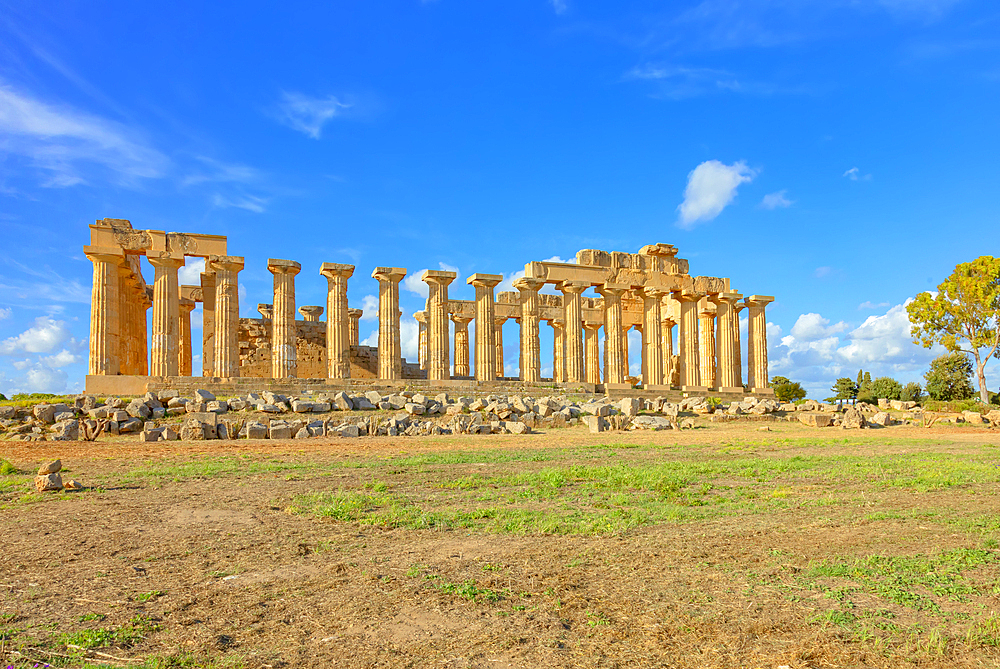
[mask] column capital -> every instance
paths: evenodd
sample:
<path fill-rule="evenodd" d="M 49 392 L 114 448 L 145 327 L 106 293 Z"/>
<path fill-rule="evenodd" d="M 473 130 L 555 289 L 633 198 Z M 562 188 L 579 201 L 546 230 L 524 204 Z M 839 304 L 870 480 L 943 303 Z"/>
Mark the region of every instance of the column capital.
<path fill-rule="evenodd" d="M 467 278 L 467 284 L 477 287 L 488 288 L 493 288 L 503 280 L 503 275 L 476 273 Z"/>
<path fill-rule="evenodd" d="M 545 280 L 529 277 L 521 277 L 515 280 L 514 280 L 512 286 L 522 292 L 537 292 L 545 284 Z"/>
<path fill-rule="evenodd" d="M 324 306 L 312 305 L 298 307 L 298 313 L 306 320 L 310 320 L 318 321 L 320 316 L 322 316 L 325 310 Z"/>
<path fill-rule="evenodd" d="M 354 273 L 355 265 L 325 262 L 320 265 L 320 274 L 328 278 L 332 278 L 336 276 L 342 277 L 346 279 L 351 277 Z"/>
<path fill-rule="evenodd" d="M 466 325 L 475 319 L 472 317 L 459 314 L 450 314 L 450 318 L 455 324 L 459 326 Z"/>
<path fill-rule="evenodd" d="M 747 306 L 764 306 L 774 301 L 775 297 L 771 296 L 753 295 L 746 297 L 744 301 Z"/>
<path fill-rule="evenodd" d="M 501 326 L 508 320 L 508 316 L 495 316 L 494 319 L 494 324 L 497 326 Z"/>
<path fill-rule="evenodd" d="M 376 267 L 372 272 L 371 277 L 376 279 L 381 282 L 398 283 L 406 274 L 406 268 L 386 267 Z"/>
<path fill-rule="evenodd" d="M 301 264 L 295 261 L 283 259 L 272 259 L 267 260 L 267 269 L 274 274 L 288 274 L 294 276 L 298 274 L 301 270 Z"/>
<path fill-rule="evenodd" d="M 158 256 L 147 253 L 147 259 L 154 268 L 178 269 L 184 266 L 185 263 L 184 258 L 178 258 L 166 255 L 162 256 Z"/>
<path fill-rule="evenodd" d="M 225 256 L 211 255 L 208 259 L 206 266 L 216 271 L 241 271 L 244 267 L 244 258 L 236 256 Z"/>
<path fill-rule="evenodd" d="M 423 324 L 427 324 L 427 312 L 422 310 L 423 311 L 418 311 L 413 314 L 414 319 L 418 322 Z"/>
<path fill-rule="evenodd" d="M 457 272 L 444 271 L 438 270 L 425 270 L 420 279 L 428 284 L 434 283 L 443 286 L 447 286 L 457 278 Z"/>
<path fill-rule="evenodd" d="M 730 305 L 743 298 L 743 295 L 734 291 L 728 292 L 714 293 L 708 294 L 708 301 L 714 304 L 719 305 L 723 303 L 726 303 Z"/>
<path fill-rule="evenodd" d="M 673 294 L 675 300 L 682 302 L 696 302 L 705 297 L 705 293 L 689 290 L 683 290 L 681 291 L 675 291 Z"/>
<path fill-rule="evenodd" d="M 273 305 L 269 304 L 259 303 L 257 306 L 257 310 L 261 315 L 263 319 L 267 320 L 271 320 L 273 316 Z"/>
<path fill-rule="evenodd" d="M 674 319 L 672 314 L 670 315 L 666 315 L 661 318 L 661 323 L 669 327 L 672 327 L 677 324 L 677 320 Z"/>
<path fill-rule="evenodd" d="M 661 300 L 666 295 L 670 293 L 665 288 L 654 286 L 643 287 L 642 292 L 644 296 L 657 300 Z"/>
<path fill-rule="evenodd" d="M 565 326 L 565 321 L 561 319 L 550 319 L 549 324 L 555 329 L 563 329 Z"/>
<path fill-rule="evenodd" d="M 704 307 L 699 310 L 699 318 L 714 318 L 718 315 L 714 305 L 710 303 L 706 303 Z"/>
<path fill-rule="evenodd" d="M 185 313 L 189 313 L 196 307 L 196 302 L 192 300 L 183 298 L 179 300 L 179 308 L 180 312 Z"/>
<path fill-rule="evenodd" d="M 557 288 L 564 293 L 575 294 L 579 294 L 588 289 L 591 284 L 583 281 L 572 281 L 568 280 L 566 281 L 562 281 L 557 284 Z"/>
<path fill-rule="evenodd" d="M 116 264 L 125 263 L 125 259 L 124 252 L 118 248 L 92 246 L 88 245 L 83 248 L 86 257 L 92 261 L 108 262 Z"/>
<path fill-rule="evenodd" d="M 619 297 L 630 289 L 629 285 L 622 284 L 607 283 L 596 286 L 596 291 L 601 295 L 605 297 Z"/>
<path fill-rule="evenodd" d="M 600 329 L 604 324 L 600 322 L 583 322 L 583 329 L 588 330 L 596 331 Z"/>
<path fill-rule="evenodd" d="M 349 308 L 347 311 L 349 317 L 354 318 L 359 318 L 363 316 L 364 310 L 356 308 Z"/>

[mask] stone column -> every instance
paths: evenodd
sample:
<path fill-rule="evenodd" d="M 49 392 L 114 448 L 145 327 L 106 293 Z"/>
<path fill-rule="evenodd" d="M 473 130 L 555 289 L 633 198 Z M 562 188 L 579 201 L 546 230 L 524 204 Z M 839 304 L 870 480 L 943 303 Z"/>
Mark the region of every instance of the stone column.
<path fill-rule="evenodd" d="M 216 278 L 214 273 L 205 272 L 200 275 L 200 284 L 202 288 L 203 303 L 202 346 L 202 376 L 211 377 L 214 373 L 214 347 L 215 319 Z"/>
<path fill-rule="evenodd" d="M 577 281 L 562 281 L 558 287 L 563 294 L 565 329 L 565 354 L 566 382 L 577 383 L 585 381 L 584 352 L 581 294 L 589 287 L 588 283 Z"/>
<path fill-rule="evenodd" d="M 749 312 L 748 349 L 748 383 L 752 394 L 774 394 L 769 385 L 767 350 L 765 306 L 775 299 L 770 296 L 751 295 L 745 299 Z"/>
<path fill-rule="evenodd" d="M 455 314 L 451 314 L 451 319 L 455 325 L 455 362 L 454 375 L 457 377 L 470 377 L 470 350 L 468 330 L 468 326 L 472 318 Z"/>
<path fill-rule="evenodd" d="M 308 306 L 303 306 L 298 308 L 298 313 L 303 316 L 303 321 L 308 322 L 319 322 L 320 318 L 324 312 L 324 306 L 310 305 Z"/>
<path fill-rule="evenodd" d="M 743 302 L 735 302 L 732 306 L 732 321 L 734 344 L 734 359 L 735 357 L 734 371 L 736 386 L 743 390 L 744 388 L 742 370 L 742 353 L 741 334 L 739 314 L 746 306 Z"/>
<path fill-rule="evenodd" d="M 661 320 L 662 332 L 663 367 L 664 385 L 673 385 L 674 354 L 673 351 L 673 329 L 676 323 L 672 315 L 672 311 L 666 311 Z M 661 304 L 661 309 L 665 310 L 667 308 L 665 304 Z"/>
<path fill-rule="evenodd" d="M 699 304 L 699 323 L 701 384 L 711 389 L 717 388 L 717 381 L 716 326 L 715 322 L 716 312 L 713 306 L 707 302 Z"/>
<path fill-rule="evenodd" d="M 363 310 L 351 308 L 347 310 L 349 319 L 348 332 L 348 338 L 350 346 L 360 346 L 360 330 L 359 323 L 360 319 L 363 314 Z"/>
<path fill-rule="evenodd" d="M 663 340 L 661 309 L 661 300 L 666 293 L 663 289 L 655 287 L 646 287 L 643 291 L 643 314 L 644 318 L 643 329 L 644 369 L 644 385 L 664 385 Z"/>
<path fill-rule="evenodd" d="M 497 378 L 502 378 L 505 376 L 503 343 L 503 326 L 507 320 L 507 317 L 494 317 L 494 326 L 496 353 L 496 374 Z"/>
<path fill-rule="evenodd" d="M 244 257 L 230 256 L 212 256 L 208 262 L 216 277 L 215 320 L 215 347 L 213 356 L 214 376 L 224 378 L 235 378 L 240 376 L 240 365 L 238 339 L 239 303 L 237 274 L 244 268 Z"/>
<path fill-rule="evenodd" d="M 139 329 L 138 352 L 139 350 L 138 364 L 139 362 L 138 375 L 145 376 L 149 374 L 149 353 L 147 329 L 148 319 L 148 311 L 152 306 L 151 289 L 146 286 L 142 286 L 139 296 L 139 317 L 137 323 Z"/>
<path fill-rule="evenodd" d="M 127 261 L 118 266 L 119 326 L 118 346 L 119 368 L 119 374 L 126 375 L 134 375 L 134 319 L 133 315 L 135 303 L 133 292 L 133 283 L 131 267 Z"/>
<path fill-rule="evenodd" d="M 482 274 L 478 273 L 468 277 L 467 283 L 476 287 L 475 352 L 475 374 L 477 381 L 491 381 L 495 380 L 496 362 L 496 343 L 494 331 L 494 287 L 503 280 L 502 275 Z"/>
<path fill-rule="evenodd" d="M 193 359 L 191 325 L 191 311 L 195 308 L 196 304 L 193 300 L 182 299 L 179 303 L 179 327 L 178 368 L 179 376 L 192 376 L 193 364 Z"/>
<path fill-rule="evenodd" d="M 734 308 L 735 302 L 742 297 L 739 293 L 727 292 L 728 293 L 713 294 L 708 297 L 716 306 L 716 346 L 718 353 L 717 380 L 719 392 L 736 393 L 741 393 L 743 389 L 739 377 L 736 349 L 738 345 L 738 320 L 737 313 Z M 734 318 L 736 323 L 734 328 Z"/>
<path fill-rule="evenodd" d="M 277 379 L 297 377 L 297 330 L 295 322 L 295 276 L 302 270 L 299 262 L 281 259 L 268 259 L 267 268 L 273 275 L 272 351 L 271 355 L 272 369 L 272 377 Z"/>
<path fill-rule="evenodd" d="M 418 364 L 420 369 L 426 371 L 427 369 L 428 347 L 427 318 L 427 311 L 416 311 L 413 315 L 418 324 Z"/>
<path fill-rule="evenodd" d="M 451 376 L 451 364 L 448 308 L 449 304 L 449 286 L 457 276 L 455 272 L 432 270 L 426 270 L 421 280 L 428 284 L 429 291 L 427 303 L 427 331 L 428 335 L 427 366 L 429 380 L 448 380 Z M 466 358 L 468 352 L 466 346 Z"/>
<path fill-rule="evenodd" d="M 398 284 L 406 274 L 406 268 L 376 267 L 371 276 L 379 281 L 379 295 L 378 368 L 378 378 L 388 380 L 402 378 L 400 328 L 399 293 Z"/>
<path fill-rule="evenodd" d="M 525 382 L 538 383 L 541 378 L 540 368 L 539 317 L 538 290 L 545 284 L 541 279 L 522 277 L 513 282 L 514 287 L 520 292 L 521 315 L 520 328 L 520 379 Z"/>
<path fill-rule="evenodd" d="M 178 269 L 184 265 L 184 258 L 162 257 L 152 257 L 147 253 L 147 258 L 155 270 L 153 306 L 151 376 L 178 376 L 179 318 L 179 300 Z"/>
<path fill-rule="evenodd" d="M 624 372 L 626 383 L 629 383 L 628 379 L 631 378 L 630 363 L 630 348 L 628 336 L 628 332 L 632 329 L 633 325 L 622 325 L 622 333 L 624 364 Z"/>
<path fill-rule="evenodd" d="M 93 262 L 93 281 L 91 299 L 89 369 L 89 375 L 117 375 L 120 368 L 118 356 L 119 316 L 120 304 L 118 266 L 125 261 L 123 255 L 115 254 L 110 251 L 92 250 L 85 249 L 86 256 Z"/>
<path fill-rule="evenodd" d="M 700 372 L 698 325 L 698 312 L 697 305 L 703 294 L 691 291 L 675 292 L 675 298 L 680 304 L 680 365 L 681 389 L 687 391 L 704 391 L 708 389 L 701 383 Z"/>
<path fill-rule="evenodd" d="M 553 381 L 557 383 L 561 383 L 566 381 L 565 344 L 565 321 L 556 319 L 549 322 L 553 329 Z"/>
<path fill-rule="evenodd" d="M 586 378 L 586 383 L 601 384 L 600 359 L 600 352 L 598 332 L 601 327 L 601 323 L 584 323 L 583 325 L 585 336 L 585 354 L 586 360 L 585 364 Z"/>
<path fill-rule="evenodd" d="M 624 384 L 627 373 L 627 345 L 622 323 L 622 314 L 621 297 L 627 289 L 625 285 L 605 284 L 596 289 L 604 297 L 605 313 L 605 360 L 606 364 L 605 377 L 605 384 Z"/>

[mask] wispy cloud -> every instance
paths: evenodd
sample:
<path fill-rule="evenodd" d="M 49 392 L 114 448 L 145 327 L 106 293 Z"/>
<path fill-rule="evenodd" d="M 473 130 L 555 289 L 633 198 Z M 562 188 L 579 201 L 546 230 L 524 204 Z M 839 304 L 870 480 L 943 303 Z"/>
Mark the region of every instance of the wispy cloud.
<path fill-rule="evenodd" d="M 857 181 L 861 180 L 865 181 L 869 181 L 873 178 L 871 174 L 862 174 L 858 167 L 853 167 L 844 172 L 843 177 L 846 177 L 853 181 Z"/>
<path fill-rule="evenodd" d="M 181 186 L 190 186 L 205 183 L 235 183 L 246 184 L 260 181 L 261 175 L 257 169 L 240 163 L 227 163 L 203 156 L 197 156 L 196 171 L 182 178 Z"/>
<path fill-rule="evenodd" d="M 823 266 L 815 268 L 814 275 L 817 278 L 824 278 L 831 275 L 834 271 L 832 267 L 828 266 Z"/>
<path fill-rule="evenodd" d="M 332 95 L 324 98 L 317 98 L 294 92 L 284 92 L 278 106 L 279 110 L 278 120 L 289 127 L 315 139 L 319 139 L 324 124 L 352 105 L 342 102 Z"/>
<path fill-rule="evenodd" d="M 731 165 L 727 165 L 717 160 L 710 160 L 702 163 L 689 173 L 683 201 L 677 208 L 680 215 L 678 224 L 681 228 L 690 229 L 699 223 L 709 221 L 716 217 L 735 199 L 738 187 L 753 180 L 756 175 L 756 171 L 748 167 L 744 161 L 738 161 Z"/>
<path fill-rule="evenodd" d="M 568 4 L 567 0 L 550 0 L 550 4 L 551 4 L 556 14 L 562 14 L 566 12 L 568 8 Z"/>
<path fill-rule="evenodd" d="M 874 310 L 889 307 L 891 303 L 887 302 L 874 303 L 870 301 L 866 301 L 858 305 L 858 310 Z"/>
<path fill-rule="evenodd" d="M 790 207 L 795 202 L 787 198 L 787 190 L 782 190 L 777 192 L 765 195 L 760 203 L 760 207 L 764 209 L 771 210 Z"/>
<path fill-rule="evenodd" d="M 212 203 L 215 207 L 222 208 L 229 208 L 227 207 L 239 208 L 256 213 L 263 213 L 269 200 L 266 198 L 250 195 L 230 196 L 225 196 L 216 192 L 212 198 Z"/>

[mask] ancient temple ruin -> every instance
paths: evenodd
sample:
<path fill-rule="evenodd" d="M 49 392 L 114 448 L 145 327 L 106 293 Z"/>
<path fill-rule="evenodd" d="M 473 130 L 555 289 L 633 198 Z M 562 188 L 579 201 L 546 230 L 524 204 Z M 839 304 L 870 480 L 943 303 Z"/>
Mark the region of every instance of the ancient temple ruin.
<path fill-rule="evenodd" d="M 201 384 L 236 389 L 257 380 L 260 387 L 323 388 L 362 384 L 487 387 L 493 383 L 556 384 L 569 390 L 615 392 L 639 388 L 653 392 L 680 391 L 689 394 L 769 394 L 765 307 L 774 297 L 739 294 L 727 278 L 690 276 L 688 264 L 671 244 L 648 244 L 635 253 L 580 250 L 575 263 L 529 262 L 513 285 L 517 292 L 495 292 L 503 275 L 474 273 L 465 282 L 475 288 L 475 301 L 449 299 L 449 286 L 458 278 L 455 272 L 428 270 L 420 277 L 430 288 L 425 309 L 413 315 L 419 326 L 419 360 L 412 364 L 401 357 L 399 285 L 407 269 L 376 266 L 371 275 L 379 283 L 378 347 L 360 346 L 359 323 L 363 310 L 349 307 L 346 288 L 356 268 L 350 264 L 322 263 L 318 273 L 327 279 L 327 304 L 296 307 L 295 283 L 302 266 L 293 260 L 269 259 L 267 267 L 274 277 L 273 303 L 257 305 L 261 318 L 239 318 L 238 276 L 245 259 L 228 255 L 226 237 L 134 229 L 127 219 L 101 219 L 91 226 L 91 244 L 83 249 L 94 266 L 87 392 L 129 394 L 167 386 L 182 386 L 193 373 L 192 309 L 202 303 Z M 503 324 L 511 319 L 519 323 L 519 375 L 515 378 L 504 377 Z M 540 324 L 553 328 L 552 378 L 541 378 Z M 188 256 L 206 259 L 199 285 L 178 285 L 178 273 Z M 641 374 L 629 376 L 628 330 L 641 332 Z M 749 325 L 745 359 L 740 334 L 739 313 L 747 308 Z M 153 285 L 146 285 L 139 258 L 145 256 L 154 269 Z M 558 294 L 540 293 L 547 284 Z M 596 298 L 582 295 L 593 288 Z"/>

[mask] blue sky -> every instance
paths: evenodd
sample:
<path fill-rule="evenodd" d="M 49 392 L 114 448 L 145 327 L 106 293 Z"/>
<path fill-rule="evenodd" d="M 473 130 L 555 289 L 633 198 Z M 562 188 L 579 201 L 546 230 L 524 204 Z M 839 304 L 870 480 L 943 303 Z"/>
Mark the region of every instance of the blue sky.
<path fill-rule="evenodd" d="M 918 381 L 934 353 L 910 344 L 903 303 L 918 292 L 934 288 L 958 263 L 997 253 L 997 194 L 1000 181 L 1000 5 L 974 0 L 771 0 L 597 3 L 571 0 L 285 3 L 88 3 L 0 3 L 0 390 L 80 391 L 86 370 L 91 265 L 80 252 L 95 218 L 126 217 L 138 228 L 227 235 L 233 255 L 243 255 L 241 313 L 253 317 L 257 302 L 271 302 L 267 257 L 295 259 L 304 265 L 297 282 L 299 304 L 324 304 L 326 282 L 318 273 L 320 262 L 350 262 L 358 267 L 348 289 L 352 307 L 377 295 L 374 266 L 458 269 L 452 297 L 472 299 L 464 278 L 476 271 L 512 275 L 531 259 L 570 258 L 581 248 L 631 251 L 654 241 L 675 244 L 695 275 L 728 276 L 741 293 L 777 296 L 768 310 L 772 371 L 802 381 L 814 397 L 826 397 L 835 377 L 864 370 Z M 505 365 L 517 373 L 517 330 L 512 321 L 505 330 Z M 419 293 L 402 290 L 405 317 L 422 306 Z M 415 323 L 404 327 L 404 350 L 413 360 Z M 551 334 L 543 327 L 543 351 L 551 351 Z M 996 389 L 999 369 L 993 364 L 987 378 Z M 377 326 L 364 319 L 362 339 Z"/>

